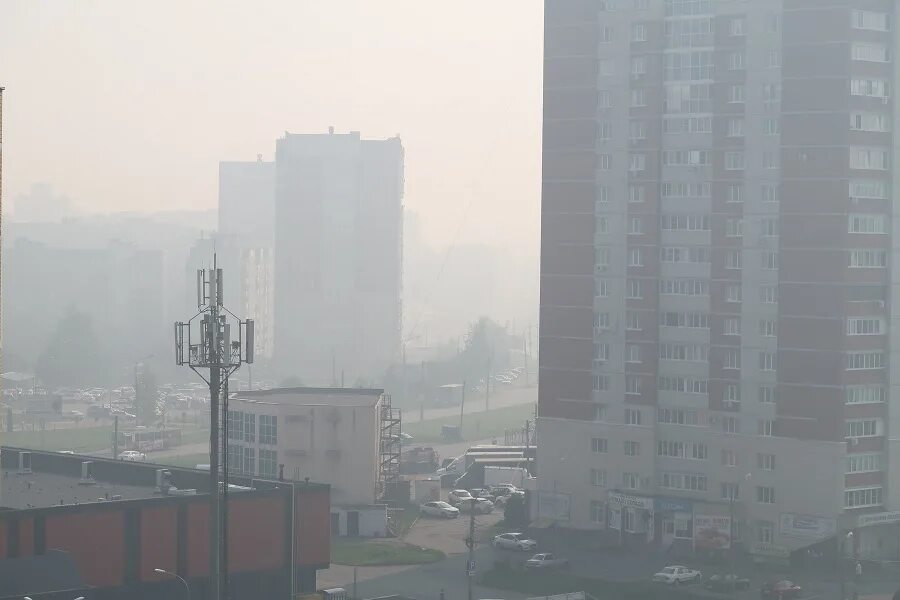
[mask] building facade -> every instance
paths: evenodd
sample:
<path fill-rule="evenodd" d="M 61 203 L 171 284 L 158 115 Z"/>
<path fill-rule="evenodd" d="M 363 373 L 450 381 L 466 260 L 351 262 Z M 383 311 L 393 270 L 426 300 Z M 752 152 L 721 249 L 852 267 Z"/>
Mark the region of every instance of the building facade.
<path fill-rule="evenodd" d="M 849 539 L 856 555 L 899 558 L 900 465 L 896 461 L 900 400 L 893 400 L 890 366 L 900 365 L 891 345 L 895 278 L 892 193 L 895 56 L 894 3 L 888 0 L 606 0 L 546 0 L 545 23 L 539 432 L 542 441 L 537 514 L 579 529 L 611 530 L 623 540 L 711 549 L 729 548 L 732 537 L 751 553 L 783 557 L 814 544 Z"/>
<path fill-rule="evenodd" d="M 342 375 L 349 383 L 377 378 L 400 356 L 403 173 L 404 151 L 399 137 L 382 140 L 362 140 L 359 133 L 329 134 L 286 134 L 276 143 L 275 276 L 275 357 L 284 372 L 312 382 L 337 385 Z"/>

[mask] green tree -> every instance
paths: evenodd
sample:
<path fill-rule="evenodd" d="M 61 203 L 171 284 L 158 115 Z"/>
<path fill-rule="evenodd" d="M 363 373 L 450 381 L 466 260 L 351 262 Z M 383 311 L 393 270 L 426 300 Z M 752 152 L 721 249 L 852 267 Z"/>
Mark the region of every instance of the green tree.
<path fill-rule="evenodd" d="M 94 331 L 91 317 L 73 307 L 69 307 L 59 321 L 46 346 L 38 358 L 35 371 L 39 379 L 45 384 L 53 386 L 67 385 L 85 387 L 102 383 L 105 370 L 102 347 Z"/>

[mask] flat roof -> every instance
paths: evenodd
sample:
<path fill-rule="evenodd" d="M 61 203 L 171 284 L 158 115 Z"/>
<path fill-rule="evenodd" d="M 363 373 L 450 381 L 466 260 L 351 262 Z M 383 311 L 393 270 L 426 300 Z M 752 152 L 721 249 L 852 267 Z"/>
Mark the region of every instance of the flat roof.
<path fill-rule="evenodd" d="M 277 388 L 264 390 L 242 391 L 234 392 L 231 396 L 236 399 L 269 404 L 278 404 L 300 406 L 371 406 L 377 403 L 384 394 L 384 389 L 366 388 L 333 388 L 294 387 L 290 388 Z"/>
<path fill-rule="evenodd" d="M 42 508 L 63 505 L 85 504 L 96 502 L 101 498 L 106 502 L 108 494 L 110 500 L 115 496 L 121 496 L 122 500 L 142 499 L 159 496 L 154 486 L 146 486 L 98 481 L 90 485 L 82 485 L 80 477 L 44 472 L 35 472 L 28 474 L 19 474 L 16 469 L 3 468 L 2 473 L 2 484 L 0 484 L 0 507 L 15 509 Z"/>

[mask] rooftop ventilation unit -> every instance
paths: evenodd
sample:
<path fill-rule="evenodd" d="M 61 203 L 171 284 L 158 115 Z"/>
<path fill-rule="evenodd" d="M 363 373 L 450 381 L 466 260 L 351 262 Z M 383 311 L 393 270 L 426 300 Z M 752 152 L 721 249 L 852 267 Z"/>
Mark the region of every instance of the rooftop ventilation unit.
<path fill-rule="evenodd" d="M 93 469 L 94 464 L 93 461 L 82 461 L 81 466 L 81 478 L 78 485 L 95 485 L 96 483 L 94 476 Z"/>

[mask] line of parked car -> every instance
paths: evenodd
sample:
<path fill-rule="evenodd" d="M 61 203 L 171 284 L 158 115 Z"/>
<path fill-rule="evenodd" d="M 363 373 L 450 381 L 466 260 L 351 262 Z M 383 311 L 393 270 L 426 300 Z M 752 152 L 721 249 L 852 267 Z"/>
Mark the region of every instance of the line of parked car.
<path fill-rule="evenodd" d="M 704 581 L 701 571 L 678 565 L 665 567 L 651 577 L 653 582 L 671 585 L 692 584 L 702 584 L 705 589 L 717 592 L 729 592 L 735 590 L 746 590 L 750 588 L 751 583 L 749 579 L 735 574 L 715 574 L 709 577 Z M 769 581 L 763 584 L 760 590 L 761 600 L 789 600 L 799 598 L 802 593 L 802 587 L 789 579 Z"/>
<path fill-rule="evenodd" d="M 470 490 L 456 489 L 449 492 L 447 501 L 432 501 L 424 503 L 420 506 L 420 515 L 442 518 L 456 518 L 463 512 L 473 511 L 477 514 L 487 514 L 492 512 L 495 507 L 503 507 L 510 498 L 516 496 L 524 496 L 524 491 L 520 490 L 511 484 L 499 484 L 483 488 L 474 488 Z"/>

